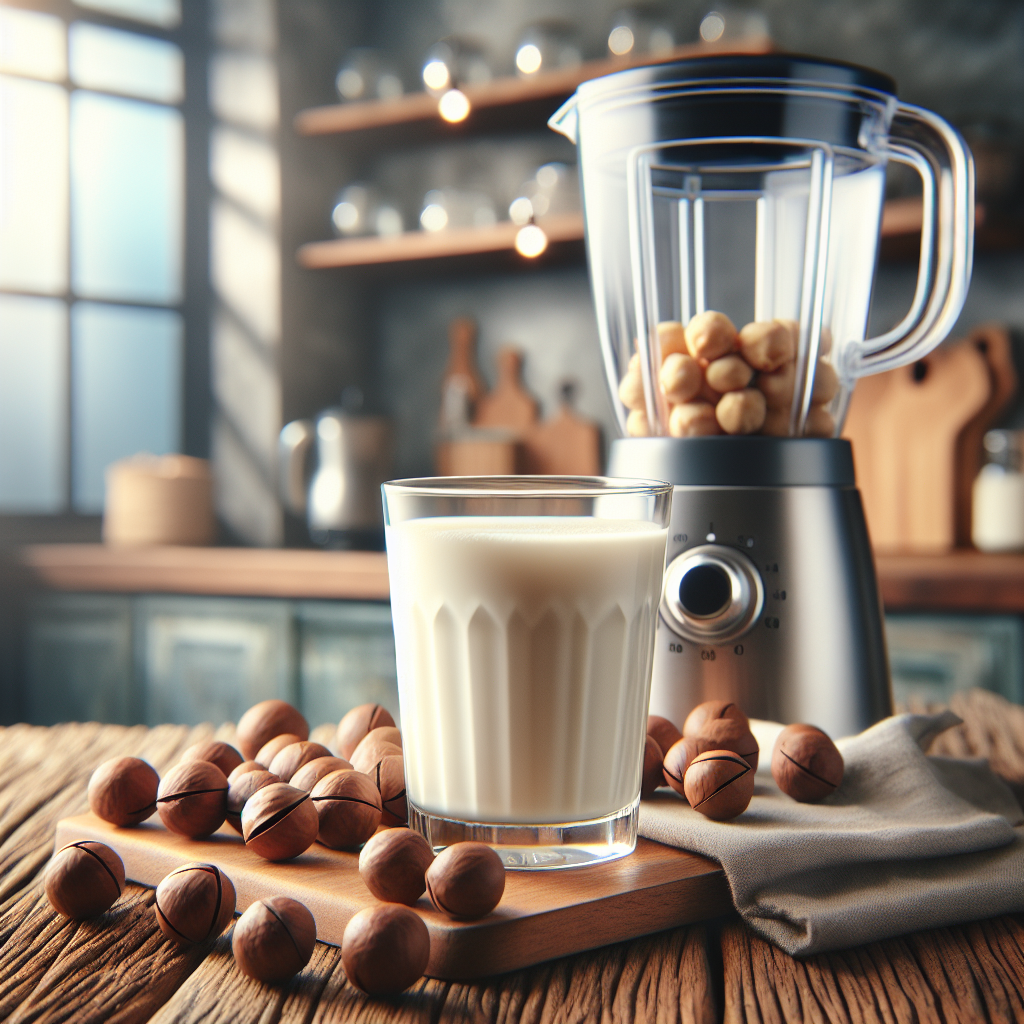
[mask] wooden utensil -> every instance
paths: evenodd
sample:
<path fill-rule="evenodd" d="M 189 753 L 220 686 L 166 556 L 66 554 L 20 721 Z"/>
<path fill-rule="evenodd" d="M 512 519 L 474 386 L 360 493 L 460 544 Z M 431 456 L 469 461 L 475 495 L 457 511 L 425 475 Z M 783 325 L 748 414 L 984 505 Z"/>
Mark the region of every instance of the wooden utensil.
<path fill-rule="evenodd" d="M 524 472 L 549 475 L 598 475 L 601 468 L 601 440 L 599 426 L 576 415 L 572 407 L 573 385 L 565 384 L 562 389 L 562 400 L 559 411 L 554 417 L 533 426 L 524 439 Z"/>
<path fill-rule="evenodd" d="M 606 864 L 568 870 L 535 872 L 508 871 L 504 896 L 495 911 L 479 921 L 455 922 L 435 910 L 424 896 L 413 908 L 426 922 L 431 938 L 431 955 L 426 974 L 436 978 L 465 979 L 490 976 L 603 945 L 716 916 L 733 909 L 725 874 L 717 863 L 694 854 L 641 839 L 632 855 Z M 269 863 L 256 856 L 227 825 L 206 841 L 193 841 L 169 832 L 152 819 L 135 828 L 120 829 L 88 813 L 58 822 L 55 849 L 87 838 L 108 844 L 121 856 L 129 879 L 154 886 L 171 870 L 193 860 L 217 865 L 234 882 L 238 912 L 270 895 L 285 895 L 304 903 L 316 918 L 318 940 L 338 945 L 348 920 L 363 907 L 378 905 L 358 874 L 358 854 L 331 850 L 318 844 L 288 863 Z"/>
<path fill-rule="evenodd" d="M 912 366 L 861 380 L 854 391 L 843 435 L 853 442 L 858 478 L 873 546 L 880 549 L 939 551 L 951 550 L 956 544 L 957 442 L 963 431 L 983 410 L 993 394 L 989 364 L 974 344 L 957 343 L 937 350 Z"/>
<path fill-rule="evenodd" d="M 478 370 L 476 359 L 477 325 L 471 318 L 461 317 L 452 321 L 449 327 L 449 356 L 442 380 L 442 396 L 447 392 L 449 382 L 456 378 L 463 382 L 471 411 L 486 392 L 486 386 Z"/>
<path fill-rule="evenodd" d="M 495 389 L 482 397 L 477 404 L 473 423 L 477 426 L 503 427 L 522 432 L 529 430 L 537 421 L 537 403 L 522 386 L 521 379 L 523 356 L 519 350 L 507 346 L 498 353 L 498 380 Z"/>

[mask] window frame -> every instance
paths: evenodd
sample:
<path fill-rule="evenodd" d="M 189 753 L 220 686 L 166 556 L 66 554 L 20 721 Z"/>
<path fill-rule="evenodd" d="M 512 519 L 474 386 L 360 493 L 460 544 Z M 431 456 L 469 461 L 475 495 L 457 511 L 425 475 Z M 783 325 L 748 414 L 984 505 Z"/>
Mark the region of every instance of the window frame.
<path fill-rule="evenodd" d="M 96 300 L 74 294 L 71 282 L 70 219 L 65 291 L 51 296 L 64 302 L 69 312 L 76 301 L 100 301 L 112 305 L 173 310 L 182 317 L 184 335 L 181 404 L 181 452 L 201 458 L 209 458 L 213 400 L 210 373 L 210 320 L 212 293 L 209 273 L 211 184 L 209 163 L 210 133 L 213 122 L 208 99 L 208 68 L 211 49 L 208 0 L 181 0 L 181 23 L 169 28 L 118 16 L 63 0 L 2 0 L 2 6 L 58 16 L 68 28 L 73 22 L 84 22 L 173 43 L 182 50 L 184 65 L 184 98 L 179 104 L 160 104 L 180 110 L 184 126 L 184 198 L 183 299 L 175 305 L 111 299 Z M 71 343 L 68 335 L 65 354 L 67 376 L 64 480 L 65 506 L 57 513 L 15 513 L 0 511 L 0 543 L 100 540 L 102 515 L 77 512 L 73 506 L 73 398 L 71 392 Z M 68 75 L 55 83 L 70 95 L 79 89 Z M 36 293 L 0 287 L 0 293 L 36 297 Z M 119 96 L 123 94 L 87 89 L 101 95 Z"/>

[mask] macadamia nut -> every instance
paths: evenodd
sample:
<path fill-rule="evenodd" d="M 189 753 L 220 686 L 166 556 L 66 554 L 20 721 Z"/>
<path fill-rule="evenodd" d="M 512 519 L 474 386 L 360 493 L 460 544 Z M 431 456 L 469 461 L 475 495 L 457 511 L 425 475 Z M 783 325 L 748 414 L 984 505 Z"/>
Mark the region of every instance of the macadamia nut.
<path fill-rule="evenodd" d="M 687 347 L 684 327 L 680 322 L 674 321 L 661 321 L 656 328 L 663 362 L 672 353 L 687 353 Z"/>
<path fill-rule="evenodd" d="M 732 354 L 720 358 L 710 363 L 707 367 L 705 372 L 707 385 L 719 393 L 723 393 L 741 390 L 748 387 L 754 375 L 754 370 L 740 355 Z"/>
<path fill-rule="evenodd" d="M 822 406 L 812 406 L 809 412 L 804 431 L 805 436 L 826 438 L 833 436 L 835 429 L 835 421 L 831 414 Z"/>
<path fill-rule="evenodd" d="M 764 425 L 767 409 L 764 395 L 758 389 L 746 388 L 742 390 L 730 392 L 724 395 L 715 408 L 716 421 L 726 433 L 734 435 L 744 435 L 756 433 Z"/>
<path fill-rule="evenodd" d="M 737 332 L 733 323 L 724 313 L 708 310 L 693 317 L 685 329 L 685 337 L 688 350 L 693 357 L 710 362 L 736 349 L 737 345 Z"/>
<path fill-rule="evenodd" d="M 627 419 L 626 428 L 628 436 L 635 437 L 650 436 L 650 427 L 646 412 L 641 409 L 632 410 Z"/>
<path fill-rule="evenodd" d="M 756 322 L 746 325 L 739 333 L 739 345 L 743 357 L 753 369 L 771 372 L 796 357 L 796 338 L 786 323 L 778 320 L 765 322 Z"/>
<path fill-rule="evenodd" d="M 645 408 L 645 398 L 642 377 L 638 367 L 635 371 L 631 369 L 621 381 L 619 387 L 619 397 L 625 407 L 632 410 L 641 410 Z"/>
<path fill-rule="evenodd" d="M 839 391 L 839 379 L 832 365 L 823 359 L 819 359 L 817 364 L 812 393 L 812 405 L 822 405 L 831 401 Z"/>
<path fill-rule="evenodd" d="M 795 386 L 795 360 L 791 360 L 772 372 L 762 372 L 757 374 L 755 385 L 765 396 L 768 410 L 785 409 L 787 413 L 791 407 Z"/>
<path fill-rule="evenodd" d="M 672 408 L 669 420 L 669 434 L 674 437 L 689 437 L 715 435 L 721 432 L 715 413 L 715 408 L 711 403 L 702 401 L 679 404 Z"/>
<path fill-rule="evenodd" d="M 700 392 L 703 381 L 703 376 L 701 368 L 697 361 L 690 356 L 679 352 L 673 352 L 664 359 L 659 374 L 659 382 L 668 400 L 674 403 L 684 403 L 689 401 Z"/>

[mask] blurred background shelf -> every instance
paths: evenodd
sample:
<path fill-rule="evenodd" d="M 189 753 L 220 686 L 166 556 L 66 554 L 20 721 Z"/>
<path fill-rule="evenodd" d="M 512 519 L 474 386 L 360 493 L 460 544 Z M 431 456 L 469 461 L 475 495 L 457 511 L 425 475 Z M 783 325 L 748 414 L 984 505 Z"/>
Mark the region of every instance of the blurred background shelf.
<path fill-rule="evenodd" d="M 386 555 L 375 552 L 359 552 L 222 548 L 111 548 L 100 544 L 29 545 L 21 549 L 20 562 L 38 585 L 49 589 L 74 592 L 155 593 L 321 599 L 389 600 Z M 880 586 L 886 609 L 1024 613 L 1024 555 L 1005 555 L 968 551 L 933 555 L 878 553 L 876 559 Z"/>
<path fill-rule="evenodd" d="M 35 584 L 45 589 L 74 592 L 152 593 L 318 599 L 389 600 L 386 555 L 376 552 L 187 547 L 119 548 L 87 544 L 29 545 L 21 549 L 20 562 Z"/>
<path fill-rule="evenodd" d="M 442 120 L 438 112 L 438 98 L 425 92 L 412 93 L 393 99 L 356 102 L 317 107 L 301 111 L 294 119 L 295 130 L 302 136 L 357 135 L 402 127 L 413 133 L 417 128 L 425 128 L 434 133 L 441 131 L 468 133 L 543 127 L 558 105 L 572 94 L 581 82 L 642 64 L 662 63 L 687 57 L 725 53 L 767 53 L 773 48 L 768 38 L 756 38 L 750 40 L 695 44 L 677 47 L 659 58 L 644 53 L 632 59 L 620 58 L 586 62 L 572 68 L 537 73 L 528 77 L 502 77 L 462 88 L 470 104 L 470 113 L 464 121 L 454 124 Z M 400 136 L 391 131 L 392 143 L 411 141 L 407 132 Z"/>
<path fill-rule="evenodd" d="M 375 236 L 312 242 L 304 245 L 298 251 L 298 263 L 308 269 L 354 268 L 437 260 L 449 261 L 484 255 L 514 256 L 517 264 L 523 266 L 533 265 L 538 261 L 517 255 L 514 247 L 518 226 L 507 221 L 484 228 L 463 228 L 436 232 L 412 231 L 391 237 Z M 904 198 L 887 201 L 882 214 L 883 259 L 916 259 L 922 222 L 922 205 L 919 199 Z M 543 255 L 544 262 L 553 259 L 584 260 L 583 214 L 563 214 L 538 220 L 548 237 L 550 247 Z M 993 227 L 990 231 L 984 225 L 978 228 L 977 243 L 980 248 L 998 250 L 1024 245 L 1024 236 L 1005 228 Z"/>
<path fill-rule="evenodd" d="M 366 237 L 308 243 L 300 248 L 298 256 L 300 264 L 309 269 L 361 267 L 432 260 L 447 260 L 492 254 L 515 255 L 521 264 L 535 264 L 536 260 L 519 256 L 515 251 L 515 240 L 519 227 L 509 220 L 484 228 L 455 229 L 436 232 L 415 231 L 388 238 Z M 548 217 L 537 222 L 547 235 L 549 247 L 543 255 L 544 259 L 567 257 L 584 260 L 584 233 L 582 212 Z"/>

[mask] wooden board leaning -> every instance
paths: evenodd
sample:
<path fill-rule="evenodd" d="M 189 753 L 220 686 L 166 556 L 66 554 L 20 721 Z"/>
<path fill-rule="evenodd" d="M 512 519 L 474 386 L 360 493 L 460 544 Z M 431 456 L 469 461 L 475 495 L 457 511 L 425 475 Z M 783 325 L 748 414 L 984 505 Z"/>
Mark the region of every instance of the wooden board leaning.
<path fill-rule="evenodd" d="M 431 957 L 426 974 L 440 979 L 467 980 L 524 968 L 544 961 L 716 916 L 733 908 L 727 883 L 719 864 L 697 855 L 641 839 L 633 855 L 604 865 L 549 872 L 508 872 L 503 900 L 492 914 L 475 922 L 454 922 L 435 910 L 424 896 L 414 908 L 424 918 L 431 935 Z M 107 843 L 123 858 L 128 879 L 154 886 L 171 870 L 192 860 L 216 864 L 230 877 L 236 889 L 239 913 L 261 897 L 284 894 L 305 903 L 316 919 L 319 940 L 338 945 L 348 920 L 360 909 L 377 903 L 358 876 L 357 854 L 327 849 L 319 844 L 288 863 L 268 863 L 255 856 L 227 826 L 208 840 L 192 841 L 169 832 L 153 820 L 135 828 L 119 829 L 89 813 L 62 820 L 57 826 L 56 847 L 87 839 Z"/>

